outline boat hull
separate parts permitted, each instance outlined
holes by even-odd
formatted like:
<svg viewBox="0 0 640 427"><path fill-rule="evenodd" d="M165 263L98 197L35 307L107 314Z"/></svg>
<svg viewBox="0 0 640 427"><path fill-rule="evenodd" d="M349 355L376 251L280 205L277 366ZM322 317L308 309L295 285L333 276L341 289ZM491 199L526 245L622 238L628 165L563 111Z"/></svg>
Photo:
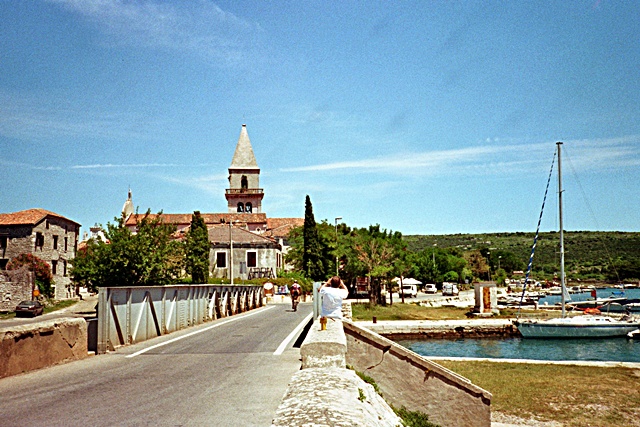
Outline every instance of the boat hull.
<svg viewBox="0 0 640 427"><path fill-rule="evenodd" d="M515 321L515 324L521 334L524 338L595 338L618 337L624 337L630 332L640 329L640 322L624 322L602 317L595 318L586 320L581 319L577 320L572 319L534 320Z"/></svg>

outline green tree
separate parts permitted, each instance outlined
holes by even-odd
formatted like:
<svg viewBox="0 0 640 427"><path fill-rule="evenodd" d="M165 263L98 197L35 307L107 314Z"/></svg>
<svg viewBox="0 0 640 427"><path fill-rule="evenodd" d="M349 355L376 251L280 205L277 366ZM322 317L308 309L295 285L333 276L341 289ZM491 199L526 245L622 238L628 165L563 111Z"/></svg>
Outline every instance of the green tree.
<svg viewBox="0 0 640 427"><path fill-rule="evenodd" d="M145 286L169 284L181 275L184 256L183 245L171 236L175 231L175 226L163 223L161 213L152 218L148 211L137 223L137 233L132 233L124 224L124 220L116 218L116 224L108 223L105 235L107 242L99 240L88 243L87 250L80 253L72 262L71 276L73 280L88 284L91 289L113 286Z"/></svg>
<svg viewBox="0 0 640 427"><path fill-rule="evenodd" d="M468 251L464 253L464 259L466 260L468 268L469 268L473 276L480 278L481 277L488 276L489 266L485 258L478 249L473 251Z"/></svg>
<svg viewBox="0 0 640 427"><path fill-rule="evenodd" d="M507 276L505 269L501 268L497 269L494 275L494 279L497 285L504 286L505 284L505 280Z"/></svg>
<svg viewBox="0 0 640 427"><path fill-rule="evenodd" d="M450 271L444 274L444 280L448 282L458 282L459 278L459 274L455 271Z"/></svg>
<svg viewBox="0 0 640 427"><path fill-rule="evenodd" d="M412 273L413 277L425 283L431 283L435 284L443 281L441 274L438 268L438 265L442 265L444 256L441 251L436 248L428 248L412 254L411 258L413 266Z"/></svg>
<svg viewBox="0 0 640 427"><path fill-rule="evenodd" d="M307 194L305 202L305 216L303 228L303 240L302 269L306 276L317 281L322 280L325 276L322 260L322 252L312 206L310 198Z"/></svg>
<svg viewBox="0 0 640 427"><path fill-rule="evenodd" d="M98 267L100 252L102 250L101 245L105 243L100 240L92 238L87 241L85 246L78 249L74 259L70 261L72 266L70 276L75 285L85 287L91 292L95 292L98 290L97 285L97 278L100 271Z"/></svg>
<svg viewBox="0 0 640 427"><path fill-rule="evenodd" d="M208 236L208 231L206 224L199 211L195 211L192 217L190 228L185 240L185 265L187 273L191 275L192 283L207 283L209 275L209 266L210 244Z"/></svg>
<svg viewBox="0 0 640 427"><path fill-rule="evenodd" d="M8 270L17 270L24 266L35 275L35 282L41 294L49 298L53 297L54 290L53 287L54 281L50 266L48 263L32 254L24 253L13 258L7 263L6 268Z"/></svg>
<svg viewBox="0 0 640 427"><path fill-rule="evenodd" d="M351 269L355 270L356 276L365 276L369 277L370 285L369 298L370 304L375 305L379 303L386 303L386 299L382 298L381 290L382 281L389 278L394 272L394 266L393 261L399 254L403 247L402 240L402 235L398 232L394 233L381 230L379 224L368 228L357 229L354 231L350 245L352 259L349 264Z"/></svg>

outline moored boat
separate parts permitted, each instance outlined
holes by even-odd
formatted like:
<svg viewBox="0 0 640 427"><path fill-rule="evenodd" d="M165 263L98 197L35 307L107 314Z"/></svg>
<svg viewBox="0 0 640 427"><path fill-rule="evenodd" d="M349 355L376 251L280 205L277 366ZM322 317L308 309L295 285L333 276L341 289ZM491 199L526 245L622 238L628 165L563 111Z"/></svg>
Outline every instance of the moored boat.
<svg viewBox="0 0 640 427"><path fill-rule="evenodd" d="M611 317L596 315L582 315L570 317L566 317L566 301L569 297L566 286L564 252L564 238L563 223L561 150L562 142L557 142L558 169L558 192L559 226L560 276L560 288L559 293L562 297L561 304L563 317L556 319L535 320L531 319L523 320L519 319L513 322L524 338L591 338L622 337L633 331L640 329L640 320L631 318L616 319ZM527 278L531 268L537 237L537 231L533 246L527 274ZM524 287L526 290L526 278Z"/></svg>
<svg viewBox="0 0 640 427"><path fill-rule="evenodd" d="M542 320L524 320L514 322L520 332L524 338L588 338L625 337L628 333L640 328L640 323L634 319L622 320L606 316L588 315L577 315L579 316Z"/></svg>

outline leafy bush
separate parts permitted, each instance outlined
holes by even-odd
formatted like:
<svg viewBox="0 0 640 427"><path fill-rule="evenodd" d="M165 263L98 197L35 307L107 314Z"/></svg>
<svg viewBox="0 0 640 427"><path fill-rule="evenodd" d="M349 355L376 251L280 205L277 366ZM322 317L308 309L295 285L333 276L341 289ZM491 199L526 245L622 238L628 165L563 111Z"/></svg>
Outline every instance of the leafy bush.
<svg viewBox="0 0 640 427"><path fill-rule="evenodd" d="M410 411L403 407L400 409L393 408L394 412L402 419L405 426L410 427L438 427L438 425L433 423L428 420L428 415L418 411Z"/></svg>
<svg viewBox="0 0 640 427"><path fill-rule="evenodd" d="M48 263L32 254L26 254L26 253L17 256L8 262L6 268L8 270L17 270L24 266L30 271L35 274L35 282L41 294L48 298L53 297L53 287L54 281L50 266Z"/></svg>

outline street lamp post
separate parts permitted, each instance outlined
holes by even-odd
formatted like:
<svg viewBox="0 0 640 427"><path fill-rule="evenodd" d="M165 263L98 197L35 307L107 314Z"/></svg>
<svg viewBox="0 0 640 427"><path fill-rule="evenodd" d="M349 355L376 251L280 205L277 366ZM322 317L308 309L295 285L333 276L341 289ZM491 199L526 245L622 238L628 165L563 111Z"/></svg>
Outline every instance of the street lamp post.
<svg viewBox="0 0 640 427"><path fill-rule="evenodd" d="M233 269L233 250L232 229L232 222L230 219L229 224L229 239L230 243L229 260L229 270L230 282L231 286L234 286Z"/></svg>
<svg viewBox="0 0 640 427"><path fill-rule="evenodd" d="M230 244L229 257L229 270L230 282L231 286L234 286L233 267L233 247L232 230L232 226L234 221L231 220L229 222L229 240Z"/></svg>
<svg viewBox="0 0 640 427"><path fill-rule="evenodd" d="M338 221L342 220L342 217L336 217L335 220L335 225L336 245L336 276L339 276L339 258L337 253L338 245L338 236L337 227Z"/></svg>

